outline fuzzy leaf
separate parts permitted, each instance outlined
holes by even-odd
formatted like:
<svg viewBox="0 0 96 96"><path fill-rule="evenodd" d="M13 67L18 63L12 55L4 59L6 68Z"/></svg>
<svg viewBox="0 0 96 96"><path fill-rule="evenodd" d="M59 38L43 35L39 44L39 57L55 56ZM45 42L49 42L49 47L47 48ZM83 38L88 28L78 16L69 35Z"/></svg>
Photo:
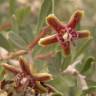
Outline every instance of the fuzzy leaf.
<svg viewBox="0 0 96 96"><path fill-rule="evenodd" d="M62 57L61 52L58 52L55 57L50 58L48 61L48 68L50 72L51 73L56 75L60 73L61 67L60 69L61 61L61 55Z"/></svg>
<svg viewBox="0 0 96 96"><path fill-rule="evenodd" d="M4 79L3 78L3 74L2 74L4 70L4 68L0 66L0 80Z"/></svg>
<svg viewBox="0 0 96 96"><path fill-rule="evenodd" d="M23 22L29 14L31 12L30 7L26 7L16 10L16 19L18 25L19 23L19 25L23 23Z"/></svg>
<svg viewBox="0 0 96 96"><path fill-rule="evenodd" d="M81 95L82 96L86 96L86 94L90 94L91 93L96 92L96 86L93 86L89 87L86 91L85 89Z"/></svg>
<svg viewBox="0 0 96 96"><path fill-rule="evenodd" d="M17 33L11 32L9 34L9 41L13 43L12 44L17 48L24 49L26 48L26 42L21 38L23 37L20 37Z"/></svg>
<svg viewBox="0 0 96 96"><path fill-rule="evenodd" d="M76 53L74 57L75 60L79 55L81 55L83 51L87 48L92 40L92 38L89 39L81 46L80 47Z"/></svg>
<svg viewBox="0 0 96 96"><path fill-rule="evenodd" d="M82 70L81 69L81 73L85 73L86 72L90 69L91 65L94 60L94 58L93 57L89 57L86 61Z"/></svg>
<svg viewBox="0 0 96 96"><path fill-rule="evenodd" d="M9 0L9 12L11 16L15 13L16 7L16 0Z"/></svg>
<svg viewBox="0 0 96 96"><path fill-rule="evenodd" d="M8 50L11 50L11 48L10 44L6 38L1 34L0 35L0 46Z"/></svg>
<svg viewBox="0 0 96 96"><path fill-rule="evenodd" d="M54 93L50 96L64 96L62 94L58 93Z"/></svg>
<svg viewBox="0 0 96 96"><path fill-rule="evenodd" d="M50 12L51 14L52 6L52 0L44 0L41 8L40 14L38 20L38 21L36 29L36 33L38 33L41 29L44 23L46 15L47 16Z"/></svg>
<svg viewBox="0 0 96 96"><path fill-rule="evenodd" d="M28 45L31 41L32 43L32 41L34 37L34 34L30 31L32 31L30 27L29 29L23 28L26 30L20 30L22 31L18 32L18 34Z"/></svg>

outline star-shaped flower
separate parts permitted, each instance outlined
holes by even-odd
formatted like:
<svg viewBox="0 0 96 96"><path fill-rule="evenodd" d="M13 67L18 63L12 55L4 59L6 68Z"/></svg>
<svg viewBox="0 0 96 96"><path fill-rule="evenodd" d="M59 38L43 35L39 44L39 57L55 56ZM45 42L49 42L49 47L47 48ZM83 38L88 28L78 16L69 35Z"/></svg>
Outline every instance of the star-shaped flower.
<svg viewBox="0 0 96 96"><path fill-rule="evenodd" d="M71 42L74 46L74 41L78 39L89 37L90 37L90 32L87 30L82 30L78 31L77 32L76 27L80 21L84 13L84 11L80 10L76 10L78 11L75 11L73 15L72 14L71 18L67 24L62 23L54 14L49 15L46 19L47 21L48 26L50 26L54 31L55 29L56 34L51 35L46 37L41 38L39 42L39 45L44 46L58 42L59 42L62 47L64 50L65 55L69 55L71 50L70 49Z"/></svg>
<svg viewBox="0 0 96 96"><path fill-rule="evenodd" d="M33 72L33 70L31 70L31 68L27 62L25 62L25 60L21 57L19 60L19 62L20 66L18 67L7 64L3 63L5 64L2 64L3 67L8 70L12 72L15 76L13 79L15 86L15 87L17 91L21 91L29 87L33 89L34 90L34 94L38 94L45 93L55 92L55 89L50 85L45 83L49 80L52 80L52 75L48 73L41 73Z"/></svg>

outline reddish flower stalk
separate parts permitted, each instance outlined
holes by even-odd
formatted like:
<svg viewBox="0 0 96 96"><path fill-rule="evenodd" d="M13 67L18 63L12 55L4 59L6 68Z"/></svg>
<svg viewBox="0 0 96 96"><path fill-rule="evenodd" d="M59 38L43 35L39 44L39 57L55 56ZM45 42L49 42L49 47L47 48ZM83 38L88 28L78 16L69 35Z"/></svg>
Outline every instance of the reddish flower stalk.
<svg viewBox="0 0 96 96"><path fill-rule="evenodd" d="M71 50L70 47L72 42L73 45L74 43L74 41L78 39L85 38L91 37L90 36L90 32L88 30L84 30L76 31L76 27L80 21L82 17L84 12L81 10L77 10L71 17L71 18L68 23L69 24L65 24L60 21L54 14L49 15L46 19L47 19L48 26L50 26L54 31L55 29L56 34L45 37L40 39L39 44L42 46L44 46L58 42L59 42L62 47L64 50L65 55L69 55Z"/></svg>
<svg viewBox="0 0 96 96"><path fill-rule="evenodd" d="M5 22L4 24L0 25L0 31L7 30L12 28L12 24L9 22Z"/></svg>
<svg viewBox="0 0 96 96"><path fill-rule="evenodd" d="M45 36L46 32L49 30L49 26L44 27L43 29L37 37L33 40L31 44L28 45L28 49L31 50L32 50L33 47L35 47L40 39L41 38L44 36Z"/></svg>
<svg viewBox="0 0 96 96"><path fill-rule="evenodd" d="M35 58L35 60L48 60L50 58L54 57L56 53L52 52L48 52L50 53L42 54L38 54Z"/></svg>

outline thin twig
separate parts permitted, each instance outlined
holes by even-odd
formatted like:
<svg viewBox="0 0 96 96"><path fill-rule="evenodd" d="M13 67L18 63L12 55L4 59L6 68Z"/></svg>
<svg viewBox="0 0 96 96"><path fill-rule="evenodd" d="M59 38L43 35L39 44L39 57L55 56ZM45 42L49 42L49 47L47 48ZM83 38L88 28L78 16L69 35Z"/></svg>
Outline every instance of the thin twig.
<svg viewBox="0 0 96 96"><path fill-rule="evenodd" d="M49 26L48 26L44 27L44 28L39 34L32 42L32 43L27 46L29 47L27 47L29 51L33 49L33 47L35 47L38 43L38 42L40 39L42 37L48 32L49 28Z"/></svg>

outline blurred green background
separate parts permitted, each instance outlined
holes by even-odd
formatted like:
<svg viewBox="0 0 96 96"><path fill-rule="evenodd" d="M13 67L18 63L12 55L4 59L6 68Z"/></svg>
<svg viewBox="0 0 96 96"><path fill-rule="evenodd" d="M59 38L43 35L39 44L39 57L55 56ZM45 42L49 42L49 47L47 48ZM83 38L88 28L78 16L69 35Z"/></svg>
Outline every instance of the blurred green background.
<svg viewBox="0 0 96 96"><path fill-rule="evenodd" d="M51 45L47 47L43 48L37 45L34 49L32 56L36 66L37 66L39 72L47 72L45 71L52 73L54 77L54 80L50 82L48 83L50 83L54 86L61 92L65 95L63 96L80 96L81 92L82 93L80 88L79 88L77 83L76 78L75 78L71 76L62 76L61 73L68 65L74 62L75 62L76 58L81 57L83 56L83 60L80 65L77 66L77 69L83 74L86 76L86 79L89 86L93 85L96 86L96 64L94 63L91 64L91 63L86 64L87 61L90 56L96 59L96 33L96 1L94 0L54 0L54 14L62 21L64 21L64 23L67 23L70 17L76 9L81 9L85 11L85 14L77 28L78 30L81 29L85 29L90 30L91 33L93 37L93 39L91 40L82 39L82 40L76 42L76 46L74 47L72 47L72 53L70 57L65 57L62 50L59 45ZM6 22L11 22L12 24L12 28L7 30L1 30L0 33L0 46L4 48L9 51L14 51L22 49L26 49L26 47L37 35L38 37L38 35L40 31L46 23L45 18L47 15L52 13L52 1L50 0L0 0L0 25L4 24ZM49 52L56 52L55 56L51 57L49 57L45 60L40 60L34 59L36 55L41 54L46 54ZM83 72L81 72L83 69L83 68L87 69ZM0 51L1 53L1 49Z"/></svg>

